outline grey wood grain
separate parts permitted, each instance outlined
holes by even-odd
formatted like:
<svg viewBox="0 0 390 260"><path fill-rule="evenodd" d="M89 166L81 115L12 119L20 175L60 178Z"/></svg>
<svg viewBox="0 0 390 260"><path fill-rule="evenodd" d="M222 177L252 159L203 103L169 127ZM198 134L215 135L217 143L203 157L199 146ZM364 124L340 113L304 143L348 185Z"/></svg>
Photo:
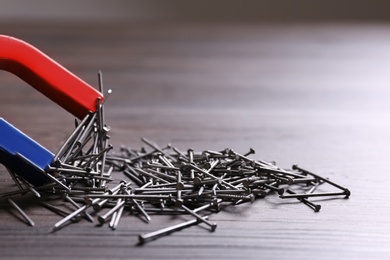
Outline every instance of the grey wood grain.
<svg viewBox="0 0 390 260"><path fill-rule="evenodd" d="M0 24L0 33L15 36L30 42L86 81L97 87L97 70L102 69L106 88L114 90L106 104L106 121L112 128L110 141L118 149L121 143L137 148L142 146L141 137L146 137L163 145L171 143L181 149L193 148L198 150L231 148L244 153L251 147L257 151L253 158L272 160L285 167L297 164L348 187L352 193L350 199L317 200L323 207L318 214L294 200L283 200L273 197L225 209L222 213L211 215L210 219L218 223L217 231L212 233L200 224L142 246L137 246L137 235L188 220L188 216L181 217L153 216L150 224L146 224L136 217L125 214L116 231L83 221L50 234L51 226L61 218L48 210L31 204L32 197L21 197L17 201L36 223L34 228L27 226L5 202L1 200L0 219L0 258L60 258L203 259L384 259L390 258L389 183L390 156L389 136L390 94L388 70L390 66L390 24L317 24L88 24ZM73 117L8 72L0 72L0 115L54 152L58 149L73 127ZM0 191L14 189L11 178L1 165L0 176Z"/></svg>

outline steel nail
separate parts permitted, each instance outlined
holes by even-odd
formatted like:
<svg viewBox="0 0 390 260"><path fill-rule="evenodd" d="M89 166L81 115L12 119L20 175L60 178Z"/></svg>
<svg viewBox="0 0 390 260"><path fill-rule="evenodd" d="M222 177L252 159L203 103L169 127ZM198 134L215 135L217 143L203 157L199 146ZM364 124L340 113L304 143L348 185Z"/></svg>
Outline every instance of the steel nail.
<svg viewBox="0 0 390 260"><path fill-rule="evenodd" d="M350 196L351 192L346 188L329 180L318 175L308 171L302 168L298 167L298 165L294 165L291 167L295 170L298 170L306 174L311 175L327 183L344 191L344 195L348 198Z"/></svg>
<svg viewBox="0 0 390 260"><path fill-rule="evenodd" d="M112 214L118 210L121 207L125 204L125 200L122 200L119 198L117 203L116 206L111 209L105 214L101 216L101 215L98 216L98 220L100 224L104 224L107 220L108 218L112 216Z"/></svg>
<svg viewBox="0 0 390 260"><path fill-rule="evenodd" d="M34 226L35 224L31 218L14 202L10 197L7 197L7 201L18 211L27 222L30 226Z"/></svg>
<svg viewBox="0 0 390 260"><path fill-rule="evenodd" d="M321 205L317 204L314 203L305 198L297 198L297 199L311 208L316 212L319 212L321 208ZM290 194L296 194L296 193L288 189L285 191Z"/></svg>
<svg viewBox="0 0 390 260"><path fill-rule="evenodd" d="M186 227L187 227L191 226L200 222L198 219L193 219L195 220L192 220L182 223L169 227L165 228L152 232L144 234L139 235L139 243L142 244L155 239L163 235L169 234L175 231L177 231ZM204 216L203 218L202 216L202 221L206 220L207 222L208 216Z"/></svg>
<svg viewBox="0 0 390 260"><path fill-rule="evenodd" d="M182 210L183 209L190 214L195 217L200 221L206 224L211 227L211 231L215 231L215 230L217 226L217 224L215 223L211 223L207 220L203 218L203 217L199 215L195 212L191 210L184 205L181 205Z"/></svg>

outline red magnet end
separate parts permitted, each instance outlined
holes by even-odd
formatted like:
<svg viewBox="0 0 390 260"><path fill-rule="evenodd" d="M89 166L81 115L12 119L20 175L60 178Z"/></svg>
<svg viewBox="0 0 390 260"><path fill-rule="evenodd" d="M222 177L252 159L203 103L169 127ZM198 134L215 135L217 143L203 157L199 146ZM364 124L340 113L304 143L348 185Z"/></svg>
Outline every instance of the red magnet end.
<svg viewBox="0 0 390 260"><path fill-rule="evenodd" d="M80 119L84 118L89 111L95 112L97 108L97 98L103 99L103 95L98 91L76 76L46 55L36 48L25 42L15 38L3 35L0 35L0 69L8 71L16 75L32 86L46 96Z"/></svg>

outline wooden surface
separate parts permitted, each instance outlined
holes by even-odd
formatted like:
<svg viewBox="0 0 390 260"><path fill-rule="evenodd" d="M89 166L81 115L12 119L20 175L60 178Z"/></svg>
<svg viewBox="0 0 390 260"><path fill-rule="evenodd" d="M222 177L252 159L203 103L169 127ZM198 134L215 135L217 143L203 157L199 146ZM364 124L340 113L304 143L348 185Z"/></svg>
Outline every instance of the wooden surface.
<svg viewBox="0 0 390 260"><path fill-rule="evenodd" d="M231 148L243 153L251 147L256 150L255 159L273 160L285 168L297 164L348 187L352 193L350 199L319 200L322 208L318 214L294 200L279 200L276 195L255 202L227 208L222 212L211 216L211 220L218 223L217 231L212 233L199 224L142 246L137 245L137 235L184 221L191 218L153 216L151 224L146 224L134 216L124 216L116 231L83 221L50 234L50 228L61 218L47 210L28 204L29 198L22 197L17 200L36 223L36 227L29 227L20 220L4 201L0 201L0 258L57 259L81 258L177 259L388 259L390 255L390 205L388 201L390 180L390 101L390 24L147 24L95 25L65 24L0 24L0 33L15 36L33 44L90 84L97 86L97 70L102 69L106 88L112 88L113 93L106 102L106 121L111 127L111 142L117 150L122 143L137 149L142 146L141 137L146 137L162 145L171 143L183 150L190 148L198 150ZM73 117L13 75L0 71L0 115L54 152L58 149L73 127ZM0 166L0 192L15 188L6 170Z"/></svg>

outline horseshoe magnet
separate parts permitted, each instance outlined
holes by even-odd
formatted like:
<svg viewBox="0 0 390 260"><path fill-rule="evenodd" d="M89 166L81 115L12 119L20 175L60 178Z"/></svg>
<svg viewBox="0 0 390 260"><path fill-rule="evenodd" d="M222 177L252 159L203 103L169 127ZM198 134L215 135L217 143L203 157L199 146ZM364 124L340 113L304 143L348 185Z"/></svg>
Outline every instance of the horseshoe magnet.
<svg viewBox="0 0 390 260"><path fill-rule="evenodd" d="M81 119L91 112L96 112L98 109L98 100L103 101L103 95L36 48L25 42L15 38L3 35L0 35L0 69L8 71L16 75L50 99L78 118ZM5 120L0 117L0 163L5 165L12 175L15 173L20 177L36 186L41 185L49 181L49 177L45 171L52 162L54 157L52 153L28 136L16 128Z"/></svg>
<svg viewBox="0 0 390 260"><path fill-rule="evenodd" d="M8 71L16 75L40 92L78 118L81 119L87 115L89 111L95 112L97 108L97 98L103 100L103 95L98 91L76 76L36 48L25 42L9 36L0 35L0 69Z"/></svg>

